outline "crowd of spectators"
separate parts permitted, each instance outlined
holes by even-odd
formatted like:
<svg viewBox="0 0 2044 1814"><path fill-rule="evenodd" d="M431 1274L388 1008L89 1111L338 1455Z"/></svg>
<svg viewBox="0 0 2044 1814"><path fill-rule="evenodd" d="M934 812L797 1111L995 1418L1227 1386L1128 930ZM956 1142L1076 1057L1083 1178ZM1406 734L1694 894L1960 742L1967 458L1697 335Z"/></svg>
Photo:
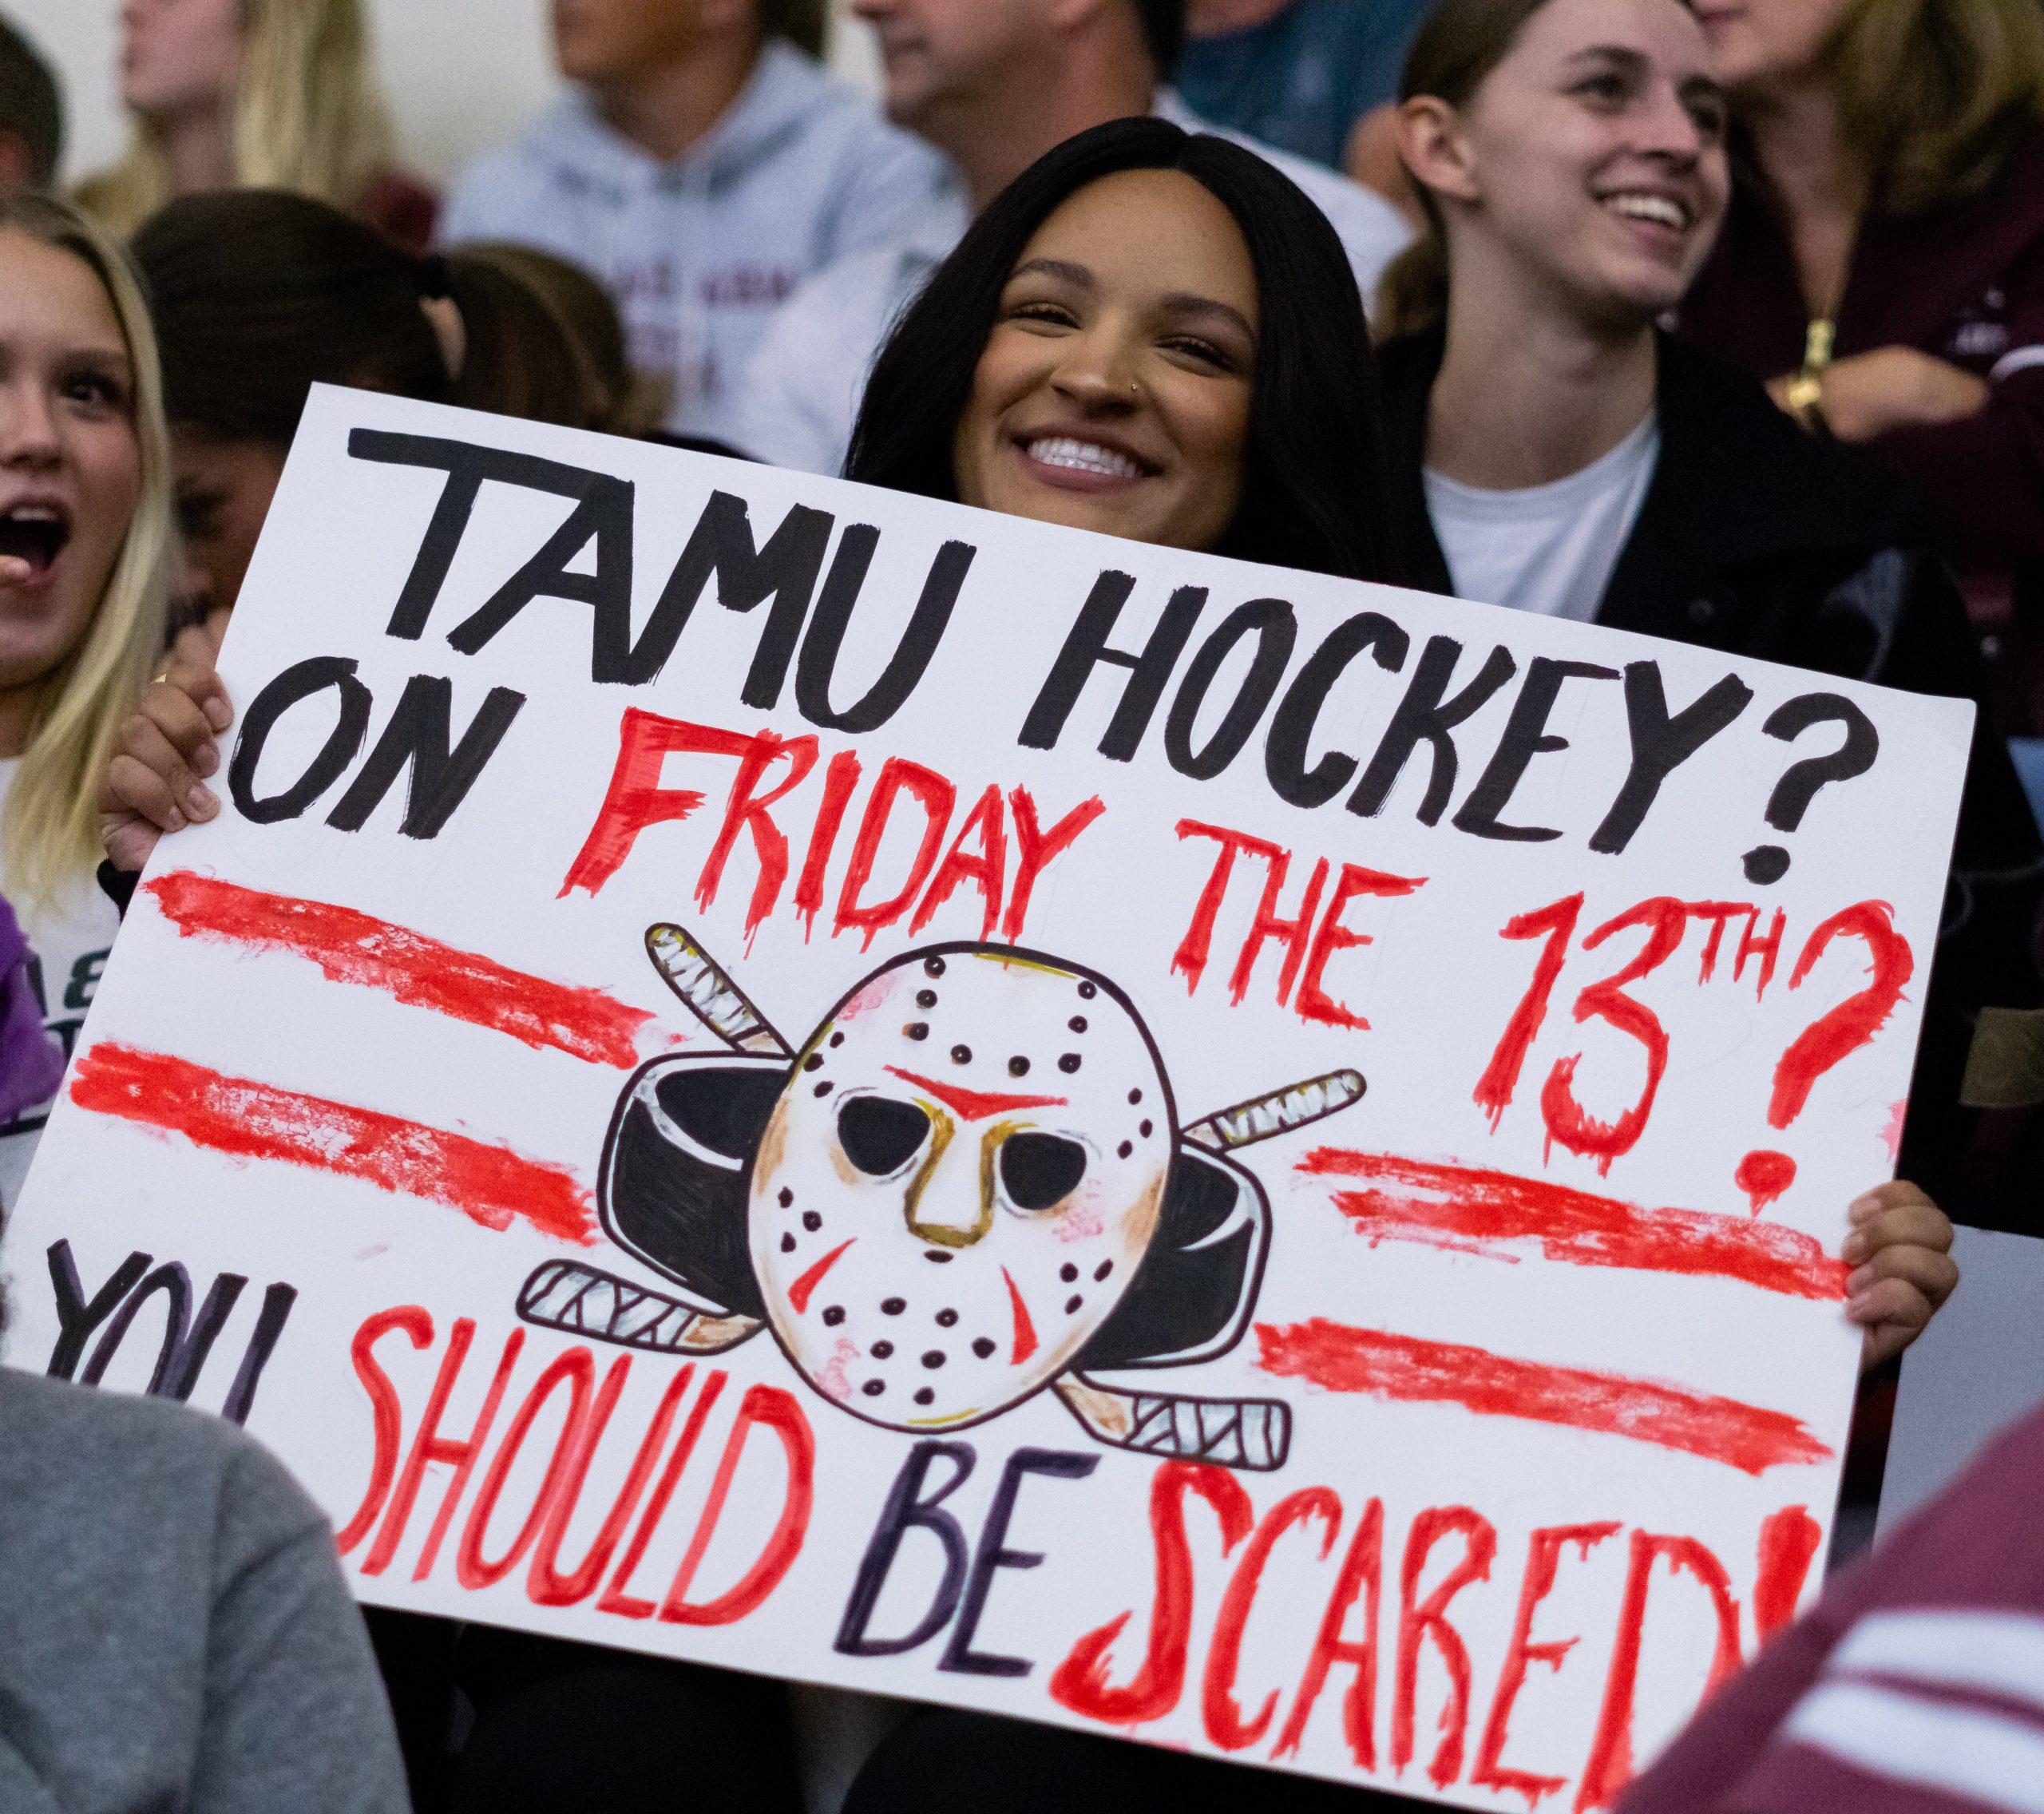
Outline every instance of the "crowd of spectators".
<svg viewBox="0 0 2044 1814"><path fill-rule="evenodd" d="M2037 1010L2044 844L2011 755L2044 731L2044 9L2037 0L854 0L881 51L879 105L826 73L824 0L552 0L562 100L438 196L398 162L357 0L127 0L121 80L133 135L120 161L61 194L63 99L32 44L0 19L0 1200L12 1204L139 869L158 838L210 818L235 704L212 667L311 386L323 382L715 451L1111 535L1594 622L1981 705L1897 1182L1852 1206L1848 1307L1877 1381L1955 1288L1951 1220L2044 1230L2044 1133L2001 1127L1991 1166L1964 1079L1983 1011ZM0 1806L38 1811L656 1808L672 1802L675 1748L687 1747L692 1795L756 1809L1147 1811L1209 1792L1251 1808L1388 1807L1396 1800L965 1713L826 1700L708 1669L350 1606L318 1511L256 1442L199 1413L0 1370ZM2036 1808L2044 1674L2043 1422L2032 1420L1781 1638L1629 1793L1626 1810Z"/></svg>

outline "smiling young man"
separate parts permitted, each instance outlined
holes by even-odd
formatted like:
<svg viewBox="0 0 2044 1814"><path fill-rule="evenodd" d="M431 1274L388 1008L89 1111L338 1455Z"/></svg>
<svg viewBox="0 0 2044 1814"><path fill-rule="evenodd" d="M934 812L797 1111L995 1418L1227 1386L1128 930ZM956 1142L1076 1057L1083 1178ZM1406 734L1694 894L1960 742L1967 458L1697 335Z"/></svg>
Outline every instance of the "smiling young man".
<svg viewBox="0 0 2044 1814"><path fill-rule="evenodd" d="M675 379L671 430L728 439L732 391L747 358L776 309L803 277L830 261L898 240L927 215L949 179L941 158L879 117L869 101L818 68L827 12L822 0L552 0L558 67L577 88L513 144L468 169L448 194L441 240L506 240L534 245L584 267L608 287L627 324L635 366Z"/></svg>
<svg viewBox="0 0 2044 1814"><path fill-rule="evenodd" d="M1329 170L1202 121L1165 85L1184 44L1186 0L857 0L857 10L876 28L883 57L888 115L945 154L960 182L944 208L929 211L912 232L885 249L842 260L802 285L762 342L746 373L734 437L747 450L780 465L830 474L841 469L865 381L888 328L986 203L1044 152L1081 132L1112 119L1153 113L1191 132L1220 132L1271 161L1309 196L1337 229L1366 300L1385 266L1411 237L1390 204Z"/></svg>

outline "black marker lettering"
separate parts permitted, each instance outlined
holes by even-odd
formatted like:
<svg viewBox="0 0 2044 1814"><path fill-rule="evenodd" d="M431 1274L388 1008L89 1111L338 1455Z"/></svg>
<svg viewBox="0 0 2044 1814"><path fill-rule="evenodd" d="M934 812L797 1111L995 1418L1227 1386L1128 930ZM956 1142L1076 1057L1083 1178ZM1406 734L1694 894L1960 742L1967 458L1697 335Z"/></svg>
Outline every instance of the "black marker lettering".
<svg viewBox="0 0 2044 1814"><path fill-rule="evenodd" d="M1450 637L1431 637L1413 676L1361 782L1346 804L1349 812L1375 818L1381 810L1406 765L1422 740L1432 746L1432 765L1428 786L1416 817L1419 822L1431 826L1437 824L1450 799L1458 770L1457 753L1451 733L1485 704L1516 672L1516 661L1503 646L1495 647L1476 678L1452 700L1444 698L1463 646Z"/></svg>
<svg viewBox="0 0 2044 1814"><path fill-rule="evenodd" d="M410 770L406 808L400 828L404 835L422 840L436 837L467 795L525 703L525 695L501 686L491 690L458 743L452 741L452 681L446 678L418 675L409 680L397 707L364 765L327 820L330 826L346 832L358 832L408 766Z"/></svg>
<svg viewBox="0 0 2044 1814"><path fill-rule="evenodd" d="M1174 768L1196 780L1211 779L1225 771L1246 744L1278 690L1297 640L1297 623L1293 608L1285 600L1268 598L1252 600L1234 610L1193 658L1167 717L1165 739L1166 755ZM1190 742L1199 711L1222 663L1242 638L1254 632L1258 640L1255 655L1238 694L1203 750L1194 751Z"/></svg>
<svg viewBox="0 0 2044 1814"><path fill-rule="evenodd" d="M1266 772L1274 790L1289 804L1312 809L1323 805L1346 786L1359 765L1355 757L1328 753L1310 772L1305 767L1317 720L1330 692L1352 661L1367 647L1379 668L1395 673L1401 670L1409 650L1409 638L1402 628L1380 613L1365 612L1338 625L1303 666L1277 710L1266 745Z"/></svg>
<svg viewBox="0 0 2044 1814"><path fill-rule="evenodd" d="M1110 759L1124 762L1132 759L1207 598L1206 588L1186 586L1175 592L1147 643L1140 654L1110 648L1106 642L1135 584L1133 576L1111 569L1101 573L1026 719L1018 741L1024 747L1046 750L1055 747L1080 693L1097 664L1117 665L1132 671L1121 700L1099 748Z"/></svg>
<svg viewBox="0 0 2044 1814"><path fill-rule="evenodd" d="M1648 815L1667 776L1738 718L1754 696L1751 690L1733 675L1723 678L1684 711L1669 715L1662 675L1655 661L1630 663L1625 669L1625 695L1632 753L1630 771L1614 805L1590 839L1590 849L1602 854L1622 854Z"/></svg>

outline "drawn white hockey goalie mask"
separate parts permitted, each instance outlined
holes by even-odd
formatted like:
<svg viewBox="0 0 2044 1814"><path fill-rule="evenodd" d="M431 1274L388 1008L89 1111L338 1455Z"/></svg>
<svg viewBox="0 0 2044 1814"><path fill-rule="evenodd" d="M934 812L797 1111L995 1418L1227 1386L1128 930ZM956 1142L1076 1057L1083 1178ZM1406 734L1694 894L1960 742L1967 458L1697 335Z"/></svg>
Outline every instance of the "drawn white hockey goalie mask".
<svg viewBox="0 0 2044 1814"><path fill-rule="evenodd" d="M1239 1341L1252 1313L1270 1242L1270 1209L1259 1184L1230 1152L1350 1106L1365 1085L1345 1071L1180 1126L1161 1058L1131 1002L1107 979L1063 960L1002 946L925 947L885 965L854 988L796 1052L680 928L661 925L647 934L652 960L723 1050L677 1054L642 1065L621 1094L604 1147L598 1198L604 1227L618 1245L672 1282L671 1294L565 1258L545 1262L525 1282L518 1313L541 1326L662 1353L719 1353L767 1329L814 1388L855 1416L904 1431L958 1428L996 1416L1050 1384L1097 1438L1124 1447L1256 1469L1282 1465L1289 1416L1281 1402L1188 1398L1093 1383L1081 1371L1176 1368L1214 1359Z"/></svg>
<svg viewBox="0 0 2044 1814"><path fill-rule="evenodd" d="M767 1315L783 1349L818 1390L862 1416L906 1428L947 1427L988 1416L1050 1382L1069 1366L1124 1297L1156 1234L1175 1143L1167 1085L1158 1057L1133 1012L1091 977L1025 959L986 953L911 955L869 978L812 1036L770 1118L752 1171L749 1245Z"/></svg>

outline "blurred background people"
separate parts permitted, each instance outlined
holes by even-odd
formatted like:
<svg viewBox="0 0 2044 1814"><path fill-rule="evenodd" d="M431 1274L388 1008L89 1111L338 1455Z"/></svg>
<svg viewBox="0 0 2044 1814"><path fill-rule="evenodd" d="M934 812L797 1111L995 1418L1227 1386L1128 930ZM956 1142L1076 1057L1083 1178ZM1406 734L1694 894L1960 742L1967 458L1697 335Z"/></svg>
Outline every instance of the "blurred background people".
<svg viewBox="0 0 2044 1814"><path fill-rule="evenodd" d="M122 96L134 122L130 150L118 164L81 184L78 199L115 232L125 235L172 197L225 188L266 186L291 190L355 214L409 250L422 251L430 238L438 204L430 191L393 165L389 121L372 76L359 0L127 0L123 8Z"/></svg>
<svg viewBox="0 0 2044 1814"><path fill-rule="evenodd" d="M16 907L31 949L28 978L51 1037L66 1052L93 996L118 921L93 881L101 839L93 794L125 717L163 650L166 588L172 555L170 468L153 334L141 291L123 255L92 223L66 204L27 195L0 201L0 890ZM0 1205L14 1202L35 1149L46 1105L36 1105L0 1127Z"/></svg>
<svg viewBox="0 0 2044 1814"><path fill-rule="evenodd" d="M147 282L161 350L183 558L173 600L177 626L205 626L214 648L236 600L311 385L324 382L612 433L640 433L660 411L660 387L643 382L626 363L622 327L601 287L576 268L528 248L477 246L443 257L410 255L362 222L327 204L280 190L236 190L186 197L158 212L133 236L133 253Z"/></svg>
<svg viewBox="0 0 2044 1814"><path fill-rule="evenodd" d="M633 367L621 319L603 286L581 268L536 248L512 242L465 242L445 259L450 298L460 318L461 344L451 402L528 419L635 438L654 434L669 412L671 382Z"/></svg>
<svg viewBox="0 0 2044 1814"><path fill-rule="evenodd" d="M633 364L670 379L674 394L667 426L683 434L728 439L736 379L773 313L803 276L826 263L913 232L945 181L941 159L878 117L871 101L819 69L827 17L825 0L552 0L554 46L561 73L577 87L512 145L467 169L450 190L442 240L513 240L546 249L597 275L611 291L626 323Z"/></svg>
<svg viewBox="0 0 2044 1814"><path fill-rule="evenodd" d="M1333 168L1347 169L1356 129L1368 114L1395 100L1404 58L1431 0L1189 0L1186 45L1173 81L1186 105L1202 118Z"/></svg>
<svg viewBox="0 0 2044 1814"><path fill-rule="evenodd" d="M1754 380L1657 329L1709 255L1730 192L1727 106L1701 26L1684 0L1441 0L1417 38L1404 77L1403 149L1436 227L1388 277L1382 365L1391 426L1393 496L1407 529L1412 581L1427 588L1919 691L1977 699L1983 682L1959 597L1911 513L1847 455L1795 429ZM2002 744L1982 715L1977 729L1954 861L1953 902L1940 944L1901 1151L1901 1170L1957 1204L1955 1169L1970 1125L1958 1102L1975 1017L1982 1005L2030 1008L2040 992L2026 945L2044 850Z"/></svg>
<svg viewBox="0 0 2044 1814"><path fill-rule="evenodd" d="M0 196L32 189L47 189L53 184L63 150L64 117L60 89L53 71L27 38L3 17L0 17Z"/></svg>
<svg viewBox="0 0 2044 1814"><path fill-rule="evenodd" d="M843 261L804 284L763 338L748 370L731 439L747 452L781 465L833 474L842 466L861 392L886 331L977 212L1035 160L1073 135L1109 120L1152 113L1195 133L1210 129L1166 86L1184 43L1184 0L859 0L856 10L878 30L889 115L945 154L962 185L945 210L928 212L913 230L886 248ZM1318 205L1335 228L1365 295L1411 235L1402 220L1380 198L1324 168L1237 135L1230 134L1274 164Z"/></svg>
<svg viewBox="0 0 2044 1814"><path fill-rule="evenodd" d="M2033 0L1704 0L1698 10L1736 109L1740 152L1730 216L1717 251L1682 310L1683 331L1771 384L1777 400L1811 430L1862 447L1911 486L1945 553L1963 571L1978 622L1994 637L1995 695L2006 730L2034 737L2044 731L2044 10Z"/></svg>
<svg viewBox="0 0 2044 1814"><path fill-rule="evenodd" d="M452 390L446 351L422 299L447 287L446 274L335 207L279 190L241 190L188 196L157 212L133 236L133 253L147 285L162 351L164 404L170 426L183 559L174 598L180 624L213 623L216 640L237 596L311 385L323 381L432 401L448 401Z"/></svg>

